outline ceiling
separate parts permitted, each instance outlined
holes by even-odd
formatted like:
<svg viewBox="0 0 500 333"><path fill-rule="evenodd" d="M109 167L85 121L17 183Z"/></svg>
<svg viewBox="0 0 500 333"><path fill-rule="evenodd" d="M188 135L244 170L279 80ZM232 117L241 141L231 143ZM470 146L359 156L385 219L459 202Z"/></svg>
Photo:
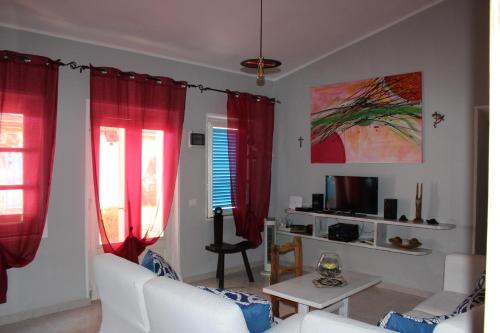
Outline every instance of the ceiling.
<svg viewBox="0 0 500 333"><path fill-rule="evenodd" d="M239 63L245 59L259 56L259 1L237 0L70 0L0 0L0 25L18 28L128 50L239 73L243 73ZM267 76L270 80L280 78L364 37L374 33L441 1L437 0L264 0L263 29L263 55L268 58L278 59L283 62L281 71Z"/></svg>

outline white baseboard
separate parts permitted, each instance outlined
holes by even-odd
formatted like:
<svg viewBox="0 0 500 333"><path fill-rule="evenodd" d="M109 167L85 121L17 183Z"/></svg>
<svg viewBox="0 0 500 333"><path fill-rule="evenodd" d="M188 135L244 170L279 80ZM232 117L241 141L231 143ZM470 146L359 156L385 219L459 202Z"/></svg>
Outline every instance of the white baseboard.
<svg viewBox="0 0 500 333"><path fill-rule="evenodd" d="M25 320L39 317L55 313L73 309L90 305L92 301L89 299L80 299L82 300L77 300L55 305L43 307L31 310L19 312L14 314L4 316L0 316L0 326L9 324Z"/></svg>
<svg viewBox="0 0 500 333"><path fill-rule="evenodd" d="M215 278L216 270L206 273L187 277L183 277L183 281L187 283L191 283L211 278ZM264 262L262 261L251 262L250 265L254 276L262 270ZM241 272L246 270L243 264L239 266L235 266L230 268L225 268L224 273L226 275Z"/></svg>
<svg viewBox="0 0 500 333"><path fill-rule="evenodd" d="M384 289L386 289L398 292L408 294L425 298L427 298L433 295L434 293L429 291L411 288L392 283L386 282L381 282L380 284L376 285L376 287Z"/></svg>

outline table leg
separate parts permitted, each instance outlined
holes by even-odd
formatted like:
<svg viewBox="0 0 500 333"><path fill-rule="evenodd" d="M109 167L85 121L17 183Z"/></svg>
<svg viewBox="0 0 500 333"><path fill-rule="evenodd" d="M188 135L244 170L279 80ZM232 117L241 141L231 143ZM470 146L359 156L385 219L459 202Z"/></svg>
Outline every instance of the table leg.
<svg viewBox="0 0 500 333"><path fill-rule="evenodd" d="M305 314L309 312L309 306L307 305L298 303L298 313L301 314Z"/></svg>
<svg viewBox="0 0 500 333"><path fill-rule="evenodd" d="M340 303L341 304L339 308L339 315L345 317L349 316L348 315L348 298L344 298Z"/></svg>

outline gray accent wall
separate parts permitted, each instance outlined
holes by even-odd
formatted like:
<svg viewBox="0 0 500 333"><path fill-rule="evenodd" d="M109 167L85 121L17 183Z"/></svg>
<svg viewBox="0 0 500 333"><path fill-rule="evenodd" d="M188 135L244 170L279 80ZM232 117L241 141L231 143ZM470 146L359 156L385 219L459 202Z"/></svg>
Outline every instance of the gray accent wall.
<svg viewBox="0 0 500 333"><path fill-rule="evenodd" d="M449 231L429 231L394 227L388 236L417 237L425 246L433 250L433 254L420 257L307 240L303 240L304 264L313 265L322 251L334 251L339 253L347 269L380 275L384 281L416 289L435 291L442 289L444 257L451 252L471 253L472 217L472 140L473 106L488 104L488 1L448 0L344 49L276 82L273 93L283 102L276 111L275 158L273 162L273 213L283 218L289 195L302 195L305 202L311 203L311 193L324 193L324 175L379 176L379 213L383 215L383 198L398 198L398 213L413 219L415 212L415 188L417 182L423 182L423 217L457 224L456 229ZM414 71L423 71L423 164L310 164L310 87ZM431 114L436 111L445 115L445 121L434 129ZM296 139L300 136L306 139L301 150ZM308 223L303 219L295 218L296 223Z"/></svg>
<svg viewBox="0 0 500 333"><path fill-rule="evenodd" d="M30 311L74 302L87 298L85 268L86 257L85 236L85 119L86 101L89 97L89 72L80 73L66 68L60 68L59 84L57 136L51 195L47 221L48 237L43 239L34 261L24 268L8 270L9 281L8 302L0 305L0 317L22 313L29 316ZM188 148L187 136L189 131L205 132L206 113L226 114L226 95L207 91L201 95L197 89L188 89L179 171L179 233L181 274L186 278L215 271L217 262L216 255L205 251L204 246L213 242L213 229L211 221L206 219L206 176L205 150L201 148ZM4 49L47 56L64 61L75 60L80 63L116 67L120 69L165 76L222 89L229 89L264 94L272 89L272 81L260 89L255 83L255 78L139 54L22 31L0 27L0 49ZM227 218L224 225L224 240L228 242L241 241L235 234L234 223ZM232 268L244 265L240 256L236 254L226 256L226 268ZM260 248L248 252L250 262L263 261Z"/></svg>

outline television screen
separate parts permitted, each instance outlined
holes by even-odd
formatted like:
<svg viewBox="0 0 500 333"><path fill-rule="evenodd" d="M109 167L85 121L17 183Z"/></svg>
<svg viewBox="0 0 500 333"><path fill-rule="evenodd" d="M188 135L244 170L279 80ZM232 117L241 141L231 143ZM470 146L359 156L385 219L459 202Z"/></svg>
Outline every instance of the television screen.
<svg viewBox="0 0 500 333"><path fill-rule="evenodd" d="M354 213L378 214L378 178L376 177L333 176L326 176L325 206L326 210L340 211Z"/></svg>

